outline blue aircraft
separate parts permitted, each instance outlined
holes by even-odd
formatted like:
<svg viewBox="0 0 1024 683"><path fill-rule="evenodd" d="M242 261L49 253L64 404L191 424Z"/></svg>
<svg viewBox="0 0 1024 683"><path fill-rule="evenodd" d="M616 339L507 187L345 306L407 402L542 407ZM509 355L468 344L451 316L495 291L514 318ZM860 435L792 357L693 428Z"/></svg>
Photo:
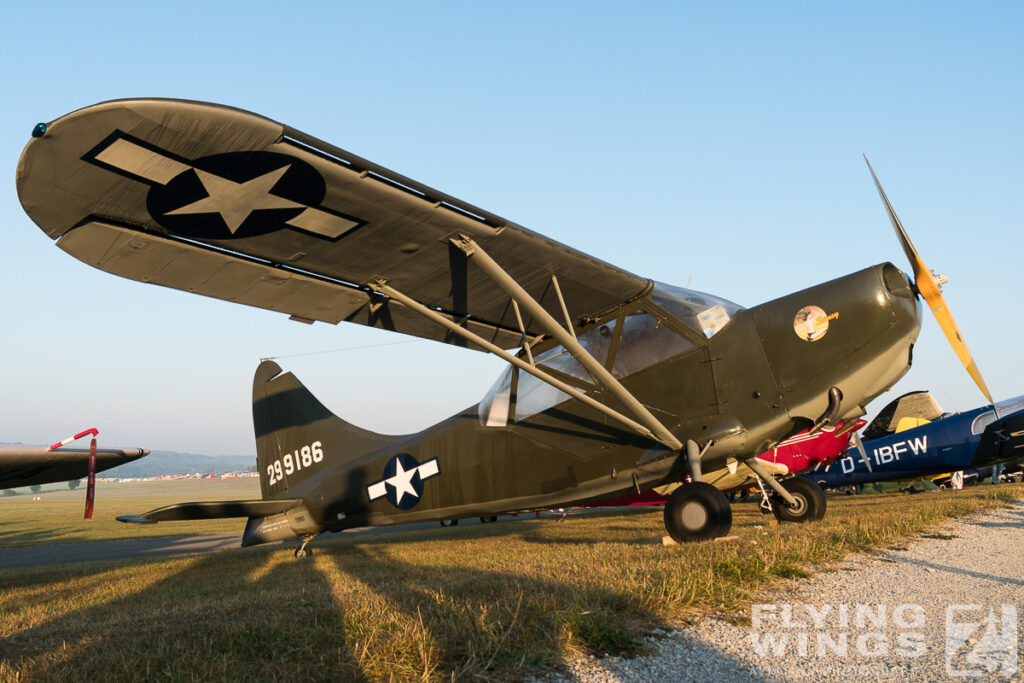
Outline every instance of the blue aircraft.
<svg viewBox="0 0 1024 683"><path fill-rule="evenodd" d="M918 391L900 397L888 405L864 431L863 440L857 438L844 457L804 475L823 488L830 488L884 481L911 480L958 470L981 467L1024 457L1024 396L960 413L943 413L929 393Z"/></svg>

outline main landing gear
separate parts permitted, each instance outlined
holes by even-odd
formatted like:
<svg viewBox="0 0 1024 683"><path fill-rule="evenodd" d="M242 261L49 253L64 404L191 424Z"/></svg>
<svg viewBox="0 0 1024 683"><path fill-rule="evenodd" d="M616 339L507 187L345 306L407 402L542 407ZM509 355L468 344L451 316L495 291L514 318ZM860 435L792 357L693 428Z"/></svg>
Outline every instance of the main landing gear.
<svg viewBox="0 0 1024 683"><path fill-rule="evenodd" d="M725 536L731 528L732 518L732 511L728 501L724 494L713 486L704 482L697 481L682 484L673 491L665 504L664 517L666 528L672 539L679 543L705 540Z"/></svg>
<svg viewBox="0 0 1024 683"><path fill-rule="evenodd" d="M691 542L712 539L727 535L731 529L732 511L726 496L713 486L704 482L683 483L670 495L665 505L664 514L665 525L671 538L678 543ZM792 522L819 521L826 513L826 499L820 488L810 480L802 477L794 477L774 484L784 488L793 502L787 502L779 492L772 492L770 499L771 511L779 521Z"/></svg>

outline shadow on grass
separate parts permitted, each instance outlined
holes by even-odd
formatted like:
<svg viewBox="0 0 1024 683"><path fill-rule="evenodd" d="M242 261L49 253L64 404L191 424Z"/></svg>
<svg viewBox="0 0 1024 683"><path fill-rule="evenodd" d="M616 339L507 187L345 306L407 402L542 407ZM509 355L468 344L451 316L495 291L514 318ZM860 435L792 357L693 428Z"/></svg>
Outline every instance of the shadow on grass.
<svg viewBox="0 0 1024 683"><path fill-rule="evenodd" d="M437 529L409 552L386 535L352 537L318 548L313 560L295 561L290 548L254 548L194 556L99 563L70 569L39 568L7 585L22 594L12 611L27 614L31 626L18 627L19 617L1 625L7 634L0 657L0 678L19 676L42 680L80 679L325 680L448 679L480 676L505 679L536 667L564 670L564 660L572 651L631 656L644 652L643 633L667 626L629 592L572 577L533 576L510 569L474 566L473 546L430 542L429 536L445 532ZM490 524L480 530L480 539L502 545L506 534ZM722 654L709 650L703 656L719 658Z"/></svg>
<svg viewBox="0 0 1024 683"><path fill-rule="evenodd" d="M651 628L664 627L656 615L638 608L630 596L617 591L493 570L452 566L440 558L436 565L411 564L389 555L387 547L354 547L332 553L331 558L338 570L361 582L407 620L421 625L423 641L436 650L437 668L429 673L447 680L466 677L496 676L499 680L526 667L562 667L565 648L585 651L600 655L637 655L645 649L641 634Z"/></svg>
<svg viewBox="0 0 1024 683"><path fill-rule="evenodd" d="M173 560L186 566L147 585L146 573L161 573L162 562L118 563L117 568L137 570L142 579L130 579L122 595L98 604L62 613L6 637L0 661L0 679L16 670L27 679L51 680L103 678L119 680L166 678L177 680L366 680L347 643L345 615L332 597L330 586L311 563L280 562L271 551L227 552ZM85 594L53 596L54 600L89 601ZM111 565L100 565L75 573L111 572ZM47 604L36 604L37 609L48 610Z"/></svg>
<svg viewBox="0 0 1024 683"><path fill-rule="evenodd" d="M0 522L0 547L11 546L27 546L50 543L57 541L63 542L68 541L84 540L88 538L84 528L76 528L66 521L62 520L52 527L27 529L24 524L16 521L8 521ZM39 509L40 518L48 516L49 510Z"/></svg>

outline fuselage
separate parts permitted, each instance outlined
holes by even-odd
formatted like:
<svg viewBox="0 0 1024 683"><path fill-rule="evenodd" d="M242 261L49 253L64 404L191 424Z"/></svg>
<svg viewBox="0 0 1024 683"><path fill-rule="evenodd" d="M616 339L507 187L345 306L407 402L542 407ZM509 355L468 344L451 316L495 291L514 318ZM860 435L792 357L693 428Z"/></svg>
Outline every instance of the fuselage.
<svg viewBox="0 0 1024 683"><path fill-rule="evenodd" d="M500 381L484 401L420 433L402 437L375 437L336 418L276 420L271 409L257 411L258 393L254 388L254 414L269 414L267 426L256 420L264 498L303 498L303 524L290 523L295 535L321 530L485 515L562 506L624 494L683 479L688 473L678 454L553 388L513 369L504 384ZM891 264L882 264L747 310L737 307L708 335L693 330L705 321L685 321L666 315L667 301L640 300L605 316L578 332L581 343L586 340L630 392L682 441L692 439L705 447L704 466L706 472L761 453L808 426L828 409L828 388L838 386L844 398L836 419L859 418L865 405L906 373L920 323L920 309L905 277ZM558 346L534 350L535 360L618 410L625 410L607 391L586 382ZM299 453L316 442L324 455L300 476L265 476L286 469L280 454ZM635 357L638 348L652 344L682 349L651 363ZM816 334L801 317L809 307L821 312ZM252 542L270 540L253 522ZM649 336L629 337L630 325Z"/></svg>

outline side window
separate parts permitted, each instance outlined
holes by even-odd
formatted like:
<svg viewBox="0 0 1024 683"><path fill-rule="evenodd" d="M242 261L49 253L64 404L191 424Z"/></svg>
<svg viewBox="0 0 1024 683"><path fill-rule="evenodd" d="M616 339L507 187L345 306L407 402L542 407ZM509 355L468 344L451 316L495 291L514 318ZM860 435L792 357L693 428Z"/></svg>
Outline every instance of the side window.
<svg viewBox="0 0 1024 683"><path fill-rule="evenodd" d="M626 317L623 326L623 335L615 357L611 374L620 379L695 347L692 343L669 328L651 315L644 313L638 313Z"/></svg>
<svg viewBox="0 0 1024 683"><path fill-rule="evenodd" d="M518 422L572 398L563 392L533 376L523 373L519 383L519 388L516 399L516 407L514 419Z"/></svg>
<svg viewBox="0 0 1024 683"><path fill-rule="evenodd" d="M567 400L571 397L547 383L526 373L520 373L516 402L514 419L518 422ZM565 348L559 345L540 354L535 359L536 363L587 382L592 382L593 378ZM612 320L588 331L577 338L579 342L600 364L605 364L615 329L615 321Z"/></svg>
<svg viewBox="0 0 1024 683"><path fill-rule="evenodd" d="M479 405L479 417L483 426L492 427L501 427L506 425L511 395L511 387L513 374L518 370L509 364L481 401Z"/></svg>
<svg viewBox="0 0 1024 683"><path fill-rule="evenodd" d="M648 313L637 312L623 318L622 333L611 371L614 376L621 379L674 356L694 348L694 344ZM484 397L479 406L479 415L482 425L490 427L501 427L507 425L510 405L514 404L514 421L521 421L570 399L568 394L526 372L521 372L510 366L502 374ZM586 382L594 382L589 372L560 344L535 356L535 364ZM617 329L617 320L611 320L589 330L578 337L579 343L601 364L607 366L608 357Z"/></svg>

